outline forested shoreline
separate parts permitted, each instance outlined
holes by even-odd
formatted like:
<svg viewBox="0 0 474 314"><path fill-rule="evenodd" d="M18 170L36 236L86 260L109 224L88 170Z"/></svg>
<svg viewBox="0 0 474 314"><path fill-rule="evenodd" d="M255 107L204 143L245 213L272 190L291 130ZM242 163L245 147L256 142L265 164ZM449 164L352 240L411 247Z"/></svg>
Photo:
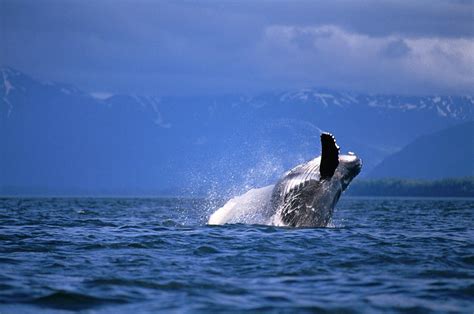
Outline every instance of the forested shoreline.
<svg viewBox="0 0 474 314"><path fill-rule="evenodd" d="M347 191L347 195L354 196L411 196L434 197L474 197L474 177L465 177L463 178L451 178L436 180L426 180L404 179L391 178L383 179L363 179L357 180L352 183Z"/></svg>

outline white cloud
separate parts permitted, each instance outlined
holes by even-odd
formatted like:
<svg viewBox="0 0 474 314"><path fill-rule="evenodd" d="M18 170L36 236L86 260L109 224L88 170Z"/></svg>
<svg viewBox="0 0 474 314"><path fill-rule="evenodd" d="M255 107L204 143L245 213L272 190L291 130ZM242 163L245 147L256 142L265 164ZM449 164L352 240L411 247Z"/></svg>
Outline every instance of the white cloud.
<svg viewBox="0 0 474 314"><path fill-rule="evenodd" d="M378 37L347 31L337 26L329 25L310 27L279 25L271 25L264 30L262 41L259 47L259 59L264 60L262 66L270 77L277 77L286 81L290 79L300 84L361 89L377 92L393 92L418 93L438 91L472 93L474 89L474 40L459 38L412 38L394 35ZM266 55L266 60L261 56Z"/></svg>

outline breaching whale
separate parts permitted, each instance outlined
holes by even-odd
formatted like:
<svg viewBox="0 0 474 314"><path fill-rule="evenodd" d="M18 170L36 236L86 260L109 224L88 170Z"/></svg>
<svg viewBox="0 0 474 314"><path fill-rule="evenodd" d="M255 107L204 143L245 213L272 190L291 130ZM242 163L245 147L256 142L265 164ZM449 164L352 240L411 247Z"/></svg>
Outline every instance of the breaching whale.
<svg viewBox="0 0 474 314"><path fill-rule="evenodd" d="M360 173L362 165L361 161L355 154L339 155L339 148L333 135L329 133L321 133L321 155L286 172L275 185L253 190L230 200L210 217L209 224L239 223L254 223L296 227L324 227L328 225L334 212L334 208L342 193L348 186L354 177Z"/></svg>

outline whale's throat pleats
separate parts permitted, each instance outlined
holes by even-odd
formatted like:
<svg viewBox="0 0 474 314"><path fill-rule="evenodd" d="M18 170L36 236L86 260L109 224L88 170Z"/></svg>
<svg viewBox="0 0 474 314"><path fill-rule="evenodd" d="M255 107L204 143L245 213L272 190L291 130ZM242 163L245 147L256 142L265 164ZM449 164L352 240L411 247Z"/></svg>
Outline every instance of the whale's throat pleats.
<svg viewBox="0 0 474 314"><path fill-rule="evenodd" d="M284 196L281 209L281 218L285 225L294 227L305 226L320 225L322 219L319 211L312 210L312 203L315 191L317 191L320 184L318 180L308 180L293 188L287 193Z"/></svg>
<svg viewBox="0 0 474 314"><path fill-rule="evenodd" d="M322 146L320 169L320 173L321 179L326 179L332 177L339 163L339 147L336 143L335 139L333 135L329 133L321 133L321 148Z"/></svg>

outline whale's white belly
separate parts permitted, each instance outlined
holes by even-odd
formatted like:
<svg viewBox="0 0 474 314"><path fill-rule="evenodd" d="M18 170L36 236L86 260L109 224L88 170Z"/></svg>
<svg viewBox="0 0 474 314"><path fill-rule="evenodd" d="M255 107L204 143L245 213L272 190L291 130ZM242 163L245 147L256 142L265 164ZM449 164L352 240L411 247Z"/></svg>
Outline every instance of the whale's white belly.
<svg viewBox="0 0 474 314"><path fill-rule="evenodd" d="M270 185L262 188L252 189L242 195L230 199L226 204L211 215L207 224L214 225L219 225L229 223L261 224L271 224L272 214L270 206L270 201L274 185Z"/></svg>

